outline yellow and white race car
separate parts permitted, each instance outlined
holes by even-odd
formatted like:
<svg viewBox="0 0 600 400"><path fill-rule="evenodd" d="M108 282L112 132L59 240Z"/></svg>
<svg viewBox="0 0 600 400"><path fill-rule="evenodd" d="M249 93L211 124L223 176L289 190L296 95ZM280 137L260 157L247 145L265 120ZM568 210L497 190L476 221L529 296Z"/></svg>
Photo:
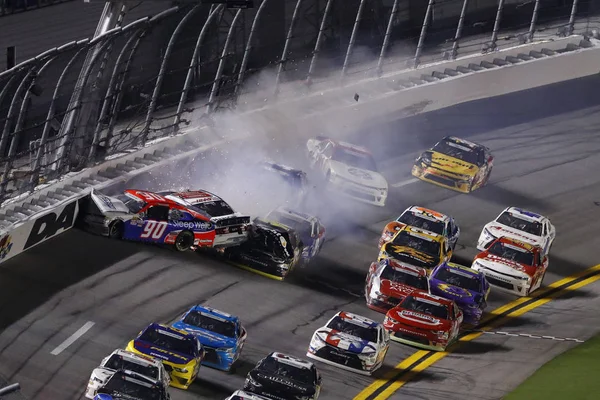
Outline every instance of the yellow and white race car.
<svg viewBox="0 0 600 400"><path fill-rule="evenodd" d="M452 136L448 136L439 141L436 145L421 154L416 160L412 169L412 175L421 180L456 191L464 193L469 193L484 186L488 181L492 170L494 158L489 148L479 144Z"/></svg>

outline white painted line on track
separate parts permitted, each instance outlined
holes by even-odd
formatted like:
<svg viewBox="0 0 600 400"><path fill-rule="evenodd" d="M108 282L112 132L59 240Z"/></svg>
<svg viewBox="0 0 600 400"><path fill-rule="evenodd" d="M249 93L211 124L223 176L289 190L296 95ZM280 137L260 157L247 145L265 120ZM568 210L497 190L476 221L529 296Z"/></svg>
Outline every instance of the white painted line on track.
<svg viewBox="0 0 600 400"><path fill-rule="evenodd" d="M501 331L489 331L475 330L472 332L479 332L490 335L496 335L514 337L522 337L534 339L541 339L559 341L570 341L580 343L584 343L584 341L576 338L567 338L559 337L544 335L538 335L523 333L513 333Z"/></svg>
<svg viewBox="0 0 600 400"><path fill-rule="evenodd" d="M57 355L64 351L68 347L93 327L95 323L91 321L88 321L79 329L62 343L51 352L52 355Z"/></svg>
<svg viewBox="0 0 600 400"><path fill-rule="evenodd" d="M405 186L419 181L419 179L415 178L411 178L391 185L392 187L397 188Z"/></svg>

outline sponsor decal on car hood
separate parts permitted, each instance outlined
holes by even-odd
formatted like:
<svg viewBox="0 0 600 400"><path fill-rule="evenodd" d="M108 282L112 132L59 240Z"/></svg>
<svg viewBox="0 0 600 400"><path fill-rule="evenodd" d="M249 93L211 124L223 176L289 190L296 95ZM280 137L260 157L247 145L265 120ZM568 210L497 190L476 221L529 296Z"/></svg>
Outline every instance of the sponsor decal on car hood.
<svg viewBox="0 0 600 400"><path fill-rule="evenodd" d="M347 180L351 181L357 184L374 188L387 188L388 185L386 179L378 172L366 170L354 167L336 161L330 160L330 167L333 172Z"/></svg>
<svg viewBox="0 0 600 400"><path fill-rule="evenodd" d="M213 347L234 347L237 341L233 338L229 338L220 334L203 329L190 325L186 324L181 321L179 321L172 325L174 328L184 330L194 335L198 338L202 345Z"/></svg>
<svg viewBox="0 0 600 400"><path fill-rule="evenodd" d="M535 245L541 246L543 240L541 237L529 234L520 230L515 229L495 222L491 222L485 227L490 233L496 237L507 237L512 238Z"/></svg>
<svg viewBox="0 0 600 400"><path fill-rule="evenodd" d="M395 297L399 297L403 298L416 289L413 287L386 279L382 279L380 283L380 292L387 296Z"/></svg>
<svg viewBox="0 0 600 400"><path fill-rule="evenodd" d="M440 280L430 279L431 290L432 294L434 294L454 301L461 304L471 304L476 303L474 299L476 295L481 294L454 285L448 284Z"/></svg>
<svg viewBox="0 0 600 400"><path fill-rule="evenodd" d="M175 364L182 365L188 364L189 362L193 360L193 357L189 355L185 355L157 347L149 343L139 340L134 341L134 347L137 351L155 358Z"/></svg>
<svg viewBox="0 0 600 400"><path fill-rule="evenodd" d="M325 340L325 342L332 346L358 354L365 352L369 353L376 350L376 344L352 335L347 334L339 331L324 328L317 332L318 336Z"/></svg>
<svg viewBox="0 0 600 400"><path fill-rule="evenodd" d="M397 321L398 321L405 325L423 329L434 330L447 330L451 326L449 321L440 319L427 314L405 309L392 309L390 312L390 317Z"/></svg>
<svg viewBox="0 0 600 400"><path fill-rule="evenodd" d="M478 172L478 168L476 165L436 152L432 152L431 158L433 166L439 169L453 173L466 175L473 176Z"/></svg>
<svg viewBox="0 0 600 400"><path fill-rule="evenodd" d="M272 375L268 374L258 371L253 371L250 373L252 377L260 382L267 383L267 382L284 386L294 391L299 392L306 393L311 391L311 389L305 385L297 383L294 380L276 375Z"/></svg>
<svg viewBox="0 0 600 400"><path fill-rule="evenodd" d="M485 257L476 259L478 262L491 270L504 274L527 277L532 277L535 271L535 267L523 265L515 262L511 260L505 259L488 253Z"/></svg>

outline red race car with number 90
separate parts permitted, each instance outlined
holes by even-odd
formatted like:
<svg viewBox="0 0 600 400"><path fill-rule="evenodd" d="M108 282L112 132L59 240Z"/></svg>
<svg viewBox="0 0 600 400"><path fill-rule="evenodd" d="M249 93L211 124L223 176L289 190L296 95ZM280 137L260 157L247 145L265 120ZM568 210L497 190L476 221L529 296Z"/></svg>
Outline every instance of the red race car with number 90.
<svg viewBox="0 0 600 400"><path fill-rule="evenodd" d="M224 201L214 194L204 191L172 191L155 193L147 191L129 189L114 197L107 196L95 191L91 192L89 200L83 204L80 224L83 229L112 238L172 245L178 251L185 251L193 247L218 248L238 245L247 240L250 224L250 217L237 213Z"/></svg>

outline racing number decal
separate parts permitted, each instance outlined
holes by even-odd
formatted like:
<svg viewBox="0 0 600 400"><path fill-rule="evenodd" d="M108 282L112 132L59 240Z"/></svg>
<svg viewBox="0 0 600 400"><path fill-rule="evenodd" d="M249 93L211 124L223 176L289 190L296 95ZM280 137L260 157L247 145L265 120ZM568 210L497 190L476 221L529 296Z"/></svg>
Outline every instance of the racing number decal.
<svg viewBox="0 0 600 400"><path fill-rule="evenodd" d="M157 194L148 192L135 192L146 201L154 201L165 202L166 200L165 198Z"/></svg>
<svg viewBox="0 0 600 400"><path fill-rule="evenodd" d="M167 226L167 222L147 221L140 236L140 238L144 239L149 238L157 240L161 238L165 231Z"/></svg>
<svg viewBox="0 0 600 400"><path fill-rule="evenodd" d="M348 171L351 175L358 177L365 180L373 180L373 177L368 172L356 169L357 168L349 168Z"/></svg>

